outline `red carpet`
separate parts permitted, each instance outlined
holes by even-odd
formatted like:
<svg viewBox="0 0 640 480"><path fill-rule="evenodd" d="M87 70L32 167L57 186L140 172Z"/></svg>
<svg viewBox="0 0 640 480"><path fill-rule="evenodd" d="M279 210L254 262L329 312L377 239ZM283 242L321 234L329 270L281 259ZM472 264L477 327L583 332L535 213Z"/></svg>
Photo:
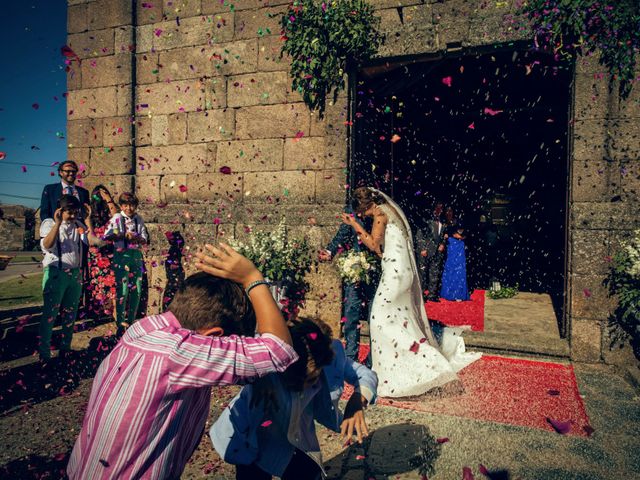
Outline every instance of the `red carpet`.
<svg viewBox="0 0 640 480"><path fill-rule="evenodd" d="M586 411L578 390L572 366L553 363L500 357L486 355L460 372L460 377L465 389L465 393L455 396L417 401L402 401L398 399L380 398L378 404L431 413L448 415L554 431L577 436L589 436L592 431ZM369 346L361 346L360 357L365 358ZM344 393L347 399L350 394L350 389Z"/></svg>
<svg viewBox="0 0 640 480"><path fill-rule="evenodd" d="M473 331L484 331L484 314L485 294L485 290L474 290L469 301L458 302L441 299L440 302L426 302L427 315L430 320L436 320L448 326L470 326Z"/></svg>

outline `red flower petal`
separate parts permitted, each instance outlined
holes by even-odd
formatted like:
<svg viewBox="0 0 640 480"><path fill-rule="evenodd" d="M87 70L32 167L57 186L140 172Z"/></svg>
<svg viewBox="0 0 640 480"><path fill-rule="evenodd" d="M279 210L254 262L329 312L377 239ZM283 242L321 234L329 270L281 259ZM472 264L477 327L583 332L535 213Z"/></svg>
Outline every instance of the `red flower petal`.
<svg viewBox="0 0 640 480"><path fill-rule="evenodd" d="M412 352L417 354L420 345L416 342L414 341L409 350Z"/></svg>
<svg viewBox="0 0 640 480"><path fill-rule="evenodd" d="M552 419L548 417L546 419L548 423L552 426L555 431L560 434L567 434L571 429L571 422L569 421L561 421Z"/></svg>
<svg viewBox="0 0 640 480"><path fill-rule="evenodd" d="M468 467L463 467L463 473L462 480L475 480L475 478L470 468Z"/></svg>
<svg viewBox="0 0 640 480"><path fill-rule="evenodd" d="M185 193L188 189L186 185L180 185L179 188L180 192L184 193L184 191Z"/></svg>
<svg viewBox="0 0 640 480"><path fill-rule="evenodd" d="M266 427L270 426L273 422L271 420L268 420L264 421L261 425L261 427Z"/></svg>
<svg viewBox="0 0 640 480"><path fill-rule="evenodd" d="M219 172L220 170L220 173L227 175L232 173L231 168L227 166L222 166L224 167L220 167Z"/></svg>

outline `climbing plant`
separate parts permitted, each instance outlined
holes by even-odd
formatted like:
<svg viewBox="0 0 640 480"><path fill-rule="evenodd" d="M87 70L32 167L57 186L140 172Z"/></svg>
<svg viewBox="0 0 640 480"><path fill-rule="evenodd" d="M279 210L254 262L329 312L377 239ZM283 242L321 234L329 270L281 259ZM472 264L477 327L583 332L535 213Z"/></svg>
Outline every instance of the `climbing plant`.
<svg viewBox="0 0 640 480"><path fill-rule="evenodd" d="M292 88L301 94L306 105L312 110L317 110L321 118L324 114L327 98L333 90L333 101L337 99L339 92L345 88L345 74L350 68L359 66L377 53L382 37L378 30L380 19L374 15L373 7L364 0L294 0L281 20L283 40L282 55L287 54L291 57L290 74L292 78Z"/></svg>
<svg viewBox="0 0 640 480"><path fill-rule="evenodd" d="M636 0L526 0L520 9L532 22L536 43L539 47L552 51L558 56L574 56L578 54L589 54L600 53L600 63L607 68L612 86L615 80L619 80L619 93L622 98L627 98L632 90L635 79L636 58L640 49L640 2Z"/></svg>

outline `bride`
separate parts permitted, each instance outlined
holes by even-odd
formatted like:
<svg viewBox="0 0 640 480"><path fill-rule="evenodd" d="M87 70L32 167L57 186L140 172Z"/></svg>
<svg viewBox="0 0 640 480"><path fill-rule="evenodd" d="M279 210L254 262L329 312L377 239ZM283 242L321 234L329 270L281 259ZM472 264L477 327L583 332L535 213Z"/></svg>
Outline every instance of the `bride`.
<svg viewBox="0 0 640 480"><path fill-rule="evenodd" d="M372 368L379 376L378 395L386 397L403 397L420 395L457 379L457 372L479 358L481 354L466 352L460 329L445 328L438 342L430 328L422 298L422 290L415 261L413 242L408 222L401 208L389 197L380 191L369 187L361 187L353 191L353 207L357 215L373 217L372 232L367 232L352 215L342 214L343 222L352 227L362 243L381 258L382 274L370 311L370 325Z"/></svg>

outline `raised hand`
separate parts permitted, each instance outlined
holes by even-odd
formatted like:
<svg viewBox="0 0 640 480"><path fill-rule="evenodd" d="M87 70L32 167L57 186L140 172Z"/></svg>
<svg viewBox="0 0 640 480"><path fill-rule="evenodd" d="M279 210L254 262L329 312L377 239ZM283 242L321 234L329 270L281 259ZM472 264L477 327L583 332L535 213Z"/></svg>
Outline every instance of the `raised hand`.
<svg viewBox="0 0 640 480"><path fill-rule="evenodd" d="M341 219L344 224L351 226L357 225L357 223L353 215L345 213L341 213Z"/></svg>
<svg viewBox="0 0 640 480"><path fill-rule="evenodd" d="M54 213L54 219L55 223L60 224L62 221L62 210L61 208L57 208Z"/></svg>
<svg viewBox="0 0 640 480"><path fill-rule="evenodd" d="M195 253L198 260L196 267L202 271L212 275L231 280L241 284L245 288L252 282L258 280L262 280L263 276L251 261L237 252L227 244L221 243L216 247L208 244L204 246L210 255L203 252Z"/></svg>

